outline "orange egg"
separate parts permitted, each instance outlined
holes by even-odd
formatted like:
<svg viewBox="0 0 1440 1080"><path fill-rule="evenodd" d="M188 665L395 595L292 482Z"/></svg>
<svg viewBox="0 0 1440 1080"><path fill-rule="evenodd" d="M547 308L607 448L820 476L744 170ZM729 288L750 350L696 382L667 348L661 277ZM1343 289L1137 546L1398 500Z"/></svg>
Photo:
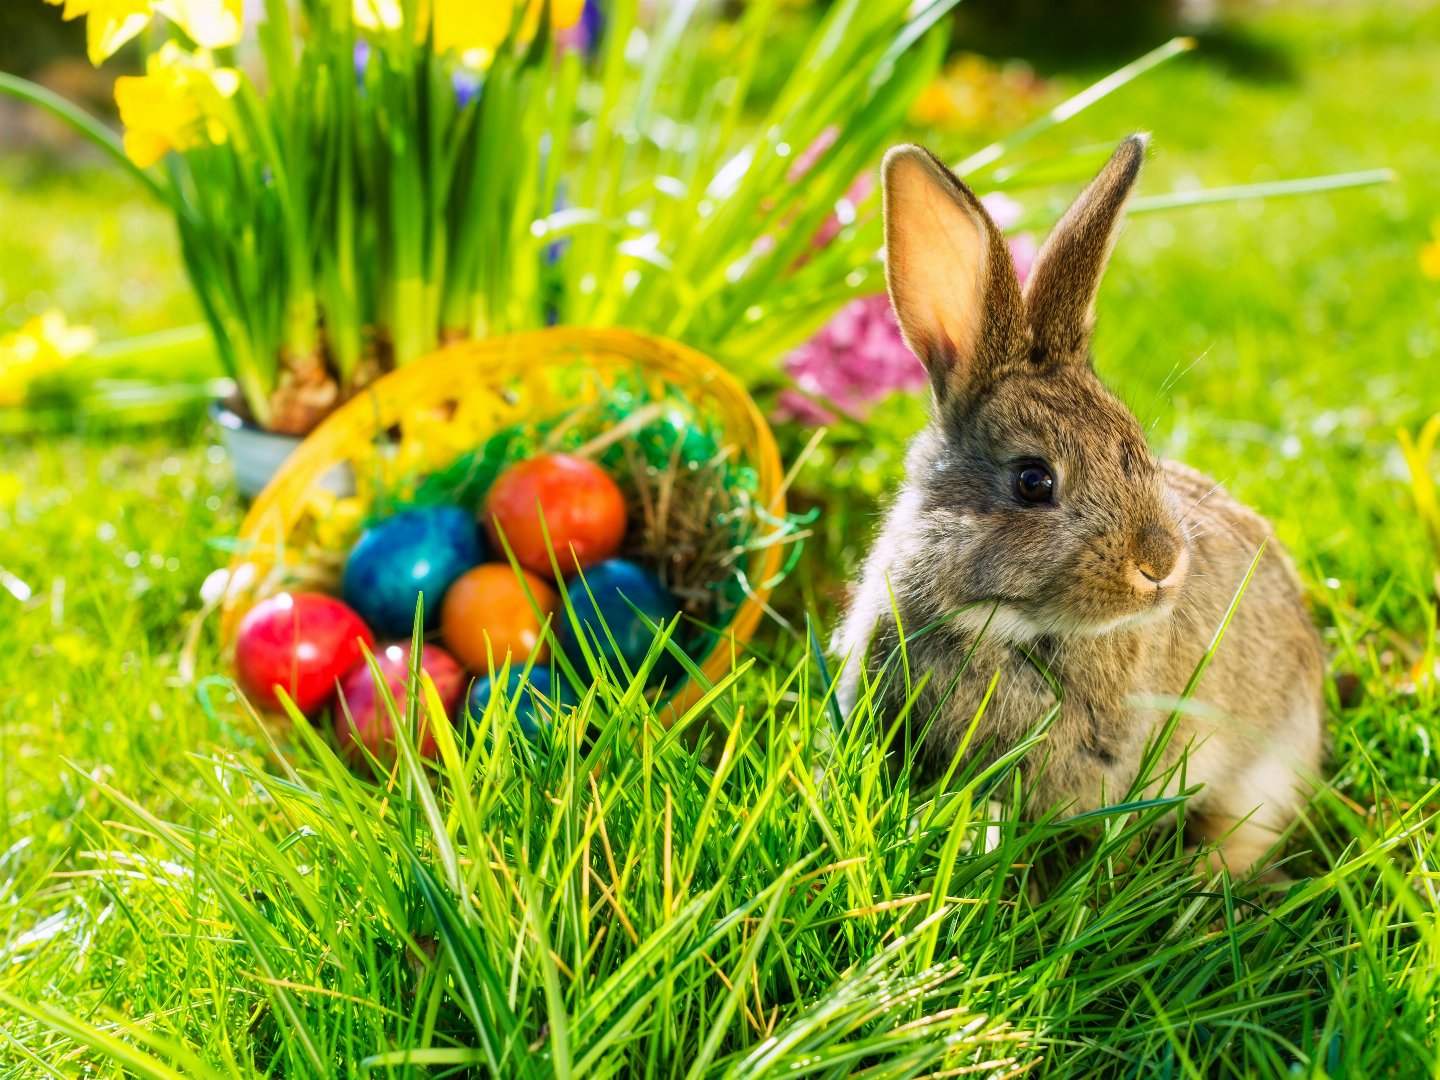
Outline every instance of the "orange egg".
<svg viewBox="0 0 1440 1080"><path fill-rule="evenodd" d="M445 594L441 615L441 631L448 649L475 673L485 674L491 670L491 661L498 670L508 653L512 664L521 664L534 655L539 663L548 657L548 645L539 637L545 616L553 614L561 604L555 589L529 570L516 571L506 563L489 563L477 567L460 576Z"/></svg>

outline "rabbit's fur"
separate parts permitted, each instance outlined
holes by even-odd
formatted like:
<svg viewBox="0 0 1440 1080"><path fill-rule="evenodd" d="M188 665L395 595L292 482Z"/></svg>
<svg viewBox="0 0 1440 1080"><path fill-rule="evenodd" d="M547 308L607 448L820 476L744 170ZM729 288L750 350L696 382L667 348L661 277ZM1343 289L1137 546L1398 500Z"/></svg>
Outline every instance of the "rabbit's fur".
<svg viewBox="0 0 1440 1080"><path fill-rule="evenodd" d="M929 153L913 146L893 149L884 162L887 281L903 334L931 375L933 419L908 451L905 479L867 561L834 646L846 662L839 693L848 712L873 678L883 715L896 716L925 674L929 679L908 713L912 729L929 728L918 751L930 772L947 767L967 736L997 671L998 683L967 745L967 754L993 760L1031 733L1057 700L1050 678L1062 688L1060 715L1021 766L1031 812L1064 803L1077 813L1123 797L1136 775L1143 749L1184 691L1263 543L1265 552L1167 751L1170 763L1189 745L1184 782L1204 784L1187 808L1187 829L1197 839L1217 840L1232 873L1252 867L1293 819L1320 764L1324 721L1320 644L1293 568L1265 522L1192 468L1152 457L1137 419L1097 380L1088 351L1096 291L1146 146L1139 136L1125 141L1047 239L1023 292L1001 233L972 192ZM1053 475L1053 502L1024 502L1017 470L1039 462ZM896 614L908 640L902 662Z"/></svg>

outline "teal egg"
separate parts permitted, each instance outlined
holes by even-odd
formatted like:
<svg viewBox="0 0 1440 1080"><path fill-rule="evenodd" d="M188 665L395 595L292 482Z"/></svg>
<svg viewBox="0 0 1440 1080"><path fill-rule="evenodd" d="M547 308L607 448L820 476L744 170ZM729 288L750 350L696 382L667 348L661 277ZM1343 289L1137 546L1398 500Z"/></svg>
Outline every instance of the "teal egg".
<svg viewBox="0 0 1440 1080"><path fill-rule="evenodd" d="M530 671L528 677L519 668L509 671L503 695L514 703L515 720L522 734L533 743L539 740L543 730L549 727L552 707L561 706L560 695L556 694L548 669L536 667ZM472 723L476 723L495 693L495 679L487 676L476 679L471 688L467 701Z"/></svg>
<svg viewBox="0 0 1440 1080"><path fill-rule="evenodd" d="M353 548L346 564L343 583L343 597L382 638L410 638L418 599L423 595L426 630L438 626L443 595L458 576L484 561L485 553L476 516L455 505L439 505L406 509L367 528Z"/></svg>
<svg viewBox="0 0 1440 1080"><path fill-rule="evenodd" d="M588 568L568 584L567 593L592 649L598 648L618 673L621 660L632 671L640 665L652 645L654 634L645 620L661 626L681 611L679 603L654 574L636 563L622 559L610 559ZM570 620L561 622L557 636L561 647L579 671L585 668L584 655ZM656 668L670 669L668 663L663 663Z"/></svg>

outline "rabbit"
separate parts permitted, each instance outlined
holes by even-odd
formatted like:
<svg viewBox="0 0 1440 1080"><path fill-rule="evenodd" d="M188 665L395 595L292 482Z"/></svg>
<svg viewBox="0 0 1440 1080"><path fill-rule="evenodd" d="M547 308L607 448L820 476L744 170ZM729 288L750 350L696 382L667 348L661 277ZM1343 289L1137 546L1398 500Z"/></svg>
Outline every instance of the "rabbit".
<svg viewBox="0 0 1440 1080"><path fill-rule="evenodd" d="M916 145L892 148L882 167L887 285L903 338L928 371L932 395L931 421L908 449L904 480L866 561L831 647L844 662L836 693L848 716L863 694L875 694L881 716L895 717L920 687L908 715L920 773L934 775L962 755L990 762L1019 745L1060 699L1060 708L1043 740L1019 762L1027 811L1090 811L1123 798L1136 778L1145 747L1176 706L1262 547L1248 587L1161 760L1172 765L1188 746L1182 786L1202 785L1185 808L1187 840L1215 842L1230 874L1251 870L1295 819L1321 766L1324 720L1322 650L1297 573L1265 521L1195 469L1152 456L1137 418L1097 379L1089 350L1098 286L1144 157L1147 138L1127 138L1047 237L1022 290L1004 238L975 194L934 156Z"/></svg>

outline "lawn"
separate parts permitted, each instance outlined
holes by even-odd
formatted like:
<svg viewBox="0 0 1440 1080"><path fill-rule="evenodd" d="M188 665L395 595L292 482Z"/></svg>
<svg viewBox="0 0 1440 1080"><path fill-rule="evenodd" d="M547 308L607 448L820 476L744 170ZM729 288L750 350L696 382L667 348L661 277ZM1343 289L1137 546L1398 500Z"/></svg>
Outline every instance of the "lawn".
<svg viewBox="0 0 1440 1080"><path fill-rule="evenodd" d="M890 775L864 715L836 736L806 618L822 641L924 405L892 400L865 423L838 424L799 478L798 499L821 510L803 562L776 599L790 626L764 626L750 656L710 703L707 745L665 734L631 688L605 684L587 710L600 738L581 752L578 721L553 754L531 754L505 735L455 751L435 788L406 769L388 792L353 777L301 729L266 732L227 691L212 622L188 640L203 580L224 562L242 511L201 415L142 432L104 428L3 444L0 526L0 1075L705 1075L1390 1076L1440 1075L1440 690L1409 673L1436 650L1436 559L1411 498L1396 435L1440 409L1440 283L1421 274L1420 251L1440 226L1440 7L1414 4L1265 6L1235 36L1165 66L1048 136L1035 152L1151 130L1155 142L1141 194L1389 166L1394 183L1331 194L1134 216L1101 292L1098 367L1149 426L1156 449L1207 470L1272 519L1299 562L1345 696L1331 693L1329 780L1286 845L1286 884L1198 880L1168 834L1128 851L1163 810L1141 807L1084 822L1022 822L990 809L974 781L941 793ZM90 166L59 172L14 159L0 162L0 317L6 330L54 300L75 320L137 333L193 318L165 218L122 178ZM787 426L778 433L792 455L810 433Z"/></svg>

